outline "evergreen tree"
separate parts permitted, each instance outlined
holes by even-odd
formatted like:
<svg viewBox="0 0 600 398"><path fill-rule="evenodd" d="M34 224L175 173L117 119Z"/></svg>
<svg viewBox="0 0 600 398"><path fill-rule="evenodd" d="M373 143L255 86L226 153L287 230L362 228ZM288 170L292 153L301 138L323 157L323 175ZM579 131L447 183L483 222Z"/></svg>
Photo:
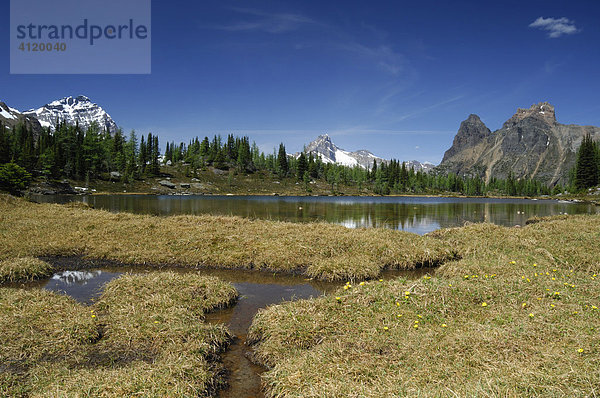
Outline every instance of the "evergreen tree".
<svg viewBox="0 0 600 398"><path fill-rule="evenodd" d="M157 175L161 174L160 173L159 157L160 155L159 144L159 140L157 135L153 136L153 140L151 156L151 169L152 174Z"/></svg>
<svg viewBox="0 0 600 398"><path fill-rule="evenodd" d="M310 177L313 178L318 178L318 175L319 171L317 163L314 157L312 151L309 155L308 164L308 172Z"/></svg>
<svg viewBox="0 0 600 398"><path fill-rule="evenodd" d="M209 158L210 150L210 143L208 137L204 137L200 145L200 153L199 153L201 157L204 162L210 162L212 159Z"/></svg>
<svg viewBox="0 0 600 398"><path fill-rule="evenodd" d="M216 154L214 158L213 165L216 168L221 169L225 169L227 168L226 163L226 156L225 152L227 148L223 147L216 151Z"/></svg>
<svg viewBox="0 0 600 398"><path fill-rule="evenodd" d="M252 171L253 167L252 166L252 160L250 146L248 137L244 137L238 141L238 147L237 164L240 171Z"/></svg>
<svg viewBox="0 0 600 398"><path fill-rule="evenodd" d="M146 172L146 168L148 160L148 158L147 147L144 139L144 135L141 135L139 151L139 159L140 173L143 174Z"/></svg>
<svg viewBox="0 0 600 398"><path fill-rule="evenodd" d="M289 170L287 155L284 144L280 143L278 154L277 156L278 168L279 175L282 177L286 176Z"/></svg>
<svg viewBox="0 0 600 398"><path fill-rule="evenodd" d="M590 134L586 134L583 139L577 154L575 170L575 188L579 190L592 187L598 184L598 178L599 174L598 165L598 151L595 143L592 139Z"/></svg>
<svg viewBox="0 0 600 398"><path fill-rule="evenodd" d="M10 160L10 150L9 146L10 146L9 136L3 123L0 120L0 164L8 163Z"/></svg>
<svg viewBox="0 0 600 398"><path fill-rule="evenodd" d="M298 159L297 166L297 176L298 180L303 180L305 174L308 170L308 164L304 152L301 152Z"/></svg>
<svg viewBox="0 0 600 398"><path fill-rule="evenodd" d="M114 169L115 169L122 173L124 172L126 163L126 159L123 152L124 140L121 129L118 129L115 134L113 142L113 146L112 150L114 162Z"/></svg>
<svg viewBox="0 0 600 398"><path fill-rule="evenodd" d="M130 181L137 177L137 167L138 147L136 134L133 129L130 134L129 139L124 146L124 155L126 159L126 165L125 169L124 176L127 181Z"/></svg>
<svg viewBox="0 0 600 398"><path fill-rule="evenodd" d="M377 163L375 159L374 158L373 163L370 173L369 179L370 181L374 181L376 177L377 173Z"/></svg>
<svg viewBox="0 0 600 398"><path fill-rule="evenodd" d="M169 142L166 143L165 156L165 163L169 161L173 162L172 161L172 153L171 148Z"/></svg>
<svg viewBox="0 0 600 398"><path fill-rule="evenodd" d="M237 154L237 149L235 143L235 139L233 135L229 134L227 139L226 150L227 161L229 162L233 162L237 160L238 152Z"/></svg>
<svg viewBox="0 0 600 398"><path fill-rule="evenodd" d="M5 190L14 194L17 194L28 186L31 180L31 175L22 167L12 162L0 166L0 189Z"/></svg>

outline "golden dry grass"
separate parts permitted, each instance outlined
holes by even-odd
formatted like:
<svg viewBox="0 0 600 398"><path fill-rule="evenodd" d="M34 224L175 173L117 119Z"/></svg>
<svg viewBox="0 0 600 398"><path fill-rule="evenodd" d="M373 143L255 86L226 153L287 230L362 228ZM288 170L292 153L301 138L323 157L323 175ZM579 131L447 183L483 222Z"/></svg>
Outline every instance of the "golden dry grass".
<svg viewBox="0 0 600 398"><path fill-rule="evenodd" d="M454 251L439 240L422 237L409 233L384 229L353 229L322 223L299 224L214 216L186 216L160 217L106 212L79 206L35 204L0 195L0 245L3 249L0 259L28 256L72 255L79 254L94 258L108 259L137 264L156 263L186 266L210 266L230 268L248 268L287 272L302 272L309 276L326 280L376 277L383 268L410 269L420 265L432 265L454 257Z"/></svg>
<svg viewBox="0 0 600 398"><path fill-rule="evenodd" d="M410 396L444 397L465 396L500 397L552 397L595 396L600 393L600 278L600 251L596 249L600 236L600 216L578 216L548 220L521 228L508 228L485 224L439 231L431 235L456 247L463 258L442 265L434 275L417 281L368 282L341 289L331 296L273 306L257 314L250 331L250 339L255 349L255 359L271 368L262 376L267 397L375 397Z"/></svg>
<svg viewBox="0 0 600 398"><path fill-rule="evenodd" d="M22 257L18 258L12 258L0 261L0 284L8 282L17 282L28 281L40 278L46 277L52 274L53 268L51 265L41 260L31 257Z"/></svg>
<svg viewBox="0 0 600 398"><path fill-rule="evenodd" d="M168 272L155 272L145 275L126 275L109 283L99 302L88 308L67 297L42 290L31 290L0 288L0 323L3 335L0 341L0 396L64 397L81 396L120 397L125 396L167 396L176 397L208 395L224 384L217 361L217 353L230 341L230 335L224 326L204 323L205 312L227 305L238 295L232 286L215 278Z"/></svg>

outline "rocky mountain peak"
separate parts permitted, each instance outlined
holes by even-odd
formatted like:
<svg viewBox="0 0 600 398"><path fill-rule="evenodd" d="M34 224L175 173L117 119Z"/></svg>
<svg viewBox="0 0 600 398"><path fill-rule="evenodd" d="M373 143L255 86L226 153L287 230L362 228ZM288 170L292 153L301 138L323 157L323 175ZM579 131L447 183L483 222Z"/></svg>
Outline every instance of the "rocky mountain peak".
<svg viewBox="0 0 600 398"><path fill-rule="evenodd" d="M87 97L83 95L80 95L76 97L69 96L59 100L54 101L48 105L61 106L71 106L80 105L85 107L86 106L91 106L96 105L91 103L91 100ZM86 103L90 103L91 104L86 104Z"/></svg>
<svg viewBox="0 0 600 398"><path fill-rule="evenodd" d="M25 115L17 110L0 101L0 121L6 128L10 128L15 127L18 123L23 123L36 134L41 132L42 128L40 124L36 118Z"/></svg>
<svg viewBox="0 0 600 398"><path fill-rule="evenodd" d="M467 148L473 147L484 141L488 137L492 134L490 130L481 120L478 115L472 114L462 122L458 131L454 139L452 147L445 152L442 163L451 158L459 152Z"/></svg>
<svg viewBox="0 0 600 398"><path fill-rule="evenodd" d="M335 159L335 154L338 149L333 143L327 133L318 136L315 140L309 143L306 148L305 152L308 153L312 152L316 154L320 154L322 157L330 159Z"/></svg>
<svg viewBox="0 0 600 398"><path fill-rule="evenodd" d="M550 125L556 124L555 107L547 102L541 102L537 104L533 104L529 109L522 108L518 108L515 114L506 122L505 121L504 127L509 127L515 125L523 120L527 118L533 118L544 122Z"/></svg>
<svg viewBox="0 0 600 398"><path fill-rule="evenodd" d="M37 118L43 127L49 127L54 131L57 120L65 122L72 125L78 124L84 130L91 126L92 122L96 122L101 129L107 129L112 135L116 132L118 128L116 124L107 112L83 94L75 97L69 96L49 103L38 109L32 109L22 113Z"/></svg>
<svg viewBox="0 0 600 398"><path fill-rule="evenodd" d="M472 115L460 125L452 146L445 154L440 166L444 170L461 175L477 175L489 181L492 177L505 178L510 174L518 178L535 178L544 183L553 184L564 184L568 182L568 176L575 163L577 149L585 134L591 134L594 140L600 137L600 128L591 126L563 125L556 121L555 108L547 102L540 102L527 109L519 108L515 114L504 123L503 127L491 133L477 117Z"/></svg>
<svg viewBox="0 0 600 398"><path fill-rule="evenodd" d="M345 165L350 167L359 166L367 169L371 167L374 161L380 163L389 161L375 155L366 149L362 149L355 151L347 151L336 146L332 141L328 134L322 134L306 146L304 152L319 156L324 163L335 163ZM415 169L415 171L421 170L428 171L435 166L429 163L423 163L416 161L408 161L407 166ZM301 153L296 153L294 156L298 157Z"/></svg>

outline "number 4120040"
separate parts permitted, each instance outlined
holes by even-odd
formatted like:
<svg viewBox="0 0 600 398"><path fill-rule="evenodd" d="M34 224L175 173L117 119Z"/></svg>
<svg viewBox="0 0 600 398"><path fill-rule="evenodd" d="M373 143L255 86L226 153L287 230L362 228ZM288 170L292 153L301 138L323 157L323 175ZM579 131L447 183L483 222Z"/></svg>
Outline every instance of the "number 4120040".
<svg viewBox="0 0 600 398"><path fill-rule="evenodd" d="M60 52L65 52L67 47L65 43L40 43L32 42L34 43L26 42L22 42L18 48L18 49L22 51L33 52L53 52L51 51Z"/></svg>

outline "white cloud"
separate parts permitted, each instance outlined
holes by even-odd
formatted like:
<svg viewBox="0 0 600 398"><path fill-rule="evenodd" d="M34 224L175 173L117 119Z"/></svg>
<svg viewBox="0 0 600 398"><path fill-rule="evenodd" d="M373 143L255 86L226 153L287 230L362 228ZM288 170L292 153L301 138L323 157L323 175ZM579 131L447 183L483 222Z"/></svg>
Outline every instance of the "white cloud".
<svg viewBox="0 0 600 398"><path fill-rule="evenodd" d="M568 35L577 33L578 31L574 23L574 21L570 20L565 17L559 18L549 18L539 17L533 22L529 25L529 27L547 31L550 38L557 38L563 35Z"/></svg>
<svg viewBox="0 0 600 398"><path fill-rule="evenodd" d="M232 8L233 11L246 16L254 20L233 23L229 25L219 26L215 27L216 29L235 32L240 31L262 31L274 34L283 33L299 29L302 25L315 23L315 21L309 18L299 14L285 13L272 13L264 12L259 10L243 8Z"/></svg>
<svg viewBox="0 0 600 398"><path fill-rule="evenodd" d="M370 47L354 42L340 44L339 48L346 51L353 53L366 59L372 60L378 67L389 74L396 75L403 71L405 60L403 55L394 51L392 48L386 45L382 45L375 47Z"/></svg>

